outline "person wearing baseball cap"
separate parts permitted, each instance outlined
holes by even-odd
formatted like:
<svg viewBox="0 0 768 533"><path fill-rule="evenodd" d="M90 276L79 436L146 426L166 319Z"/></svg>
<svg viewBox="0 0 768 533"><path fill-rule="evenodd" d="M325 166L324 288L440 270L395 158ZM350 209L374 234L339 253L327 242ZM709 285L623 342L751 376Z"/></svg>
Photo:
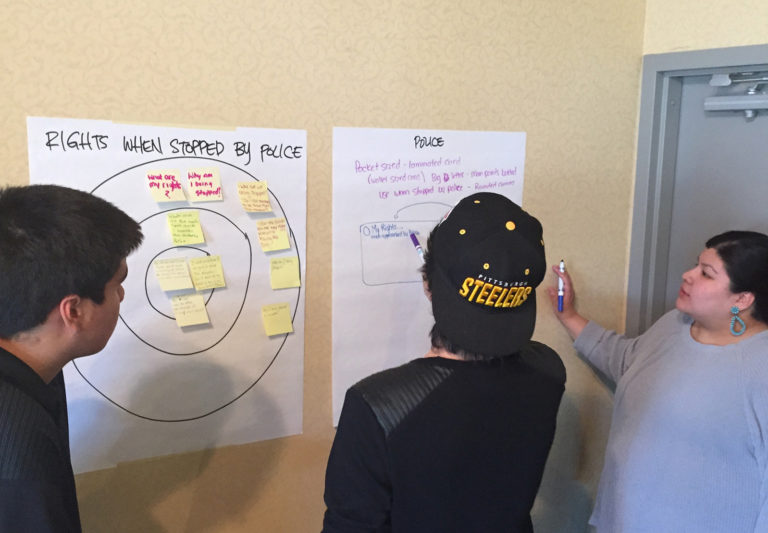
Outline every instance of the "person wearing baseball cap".
<svg viewBox="0 0 768 533"><path fill-rule="evenodd" d="M431 332L431 349L424 357L365 378L348 389L326 470L324 532L532 532L531 511L554 435L557 412L565 385L565 369L557 353L532 339L536 316L536 289L547 271L541 223L513 202L500 194L483 192L463 198L430 233L422 271L425 291L431 302L435 323Z"/></svg>

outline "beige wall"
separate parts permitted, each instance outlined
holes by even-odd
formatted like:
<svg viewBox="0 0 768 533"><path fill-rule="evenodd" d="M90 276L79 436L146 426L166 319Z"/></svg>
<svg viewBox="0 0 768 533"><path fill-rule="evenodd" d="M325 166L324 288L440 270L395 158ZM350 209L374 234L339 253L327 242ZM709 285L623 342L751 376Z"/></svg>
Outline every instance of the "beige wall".
<svg viewBox="0 0 768 533"><path fill-rule="evenodd" d="M621 327L623 316L637 107L645 6L642 0L591 0L571 2L548 0L484 0L480 2L285 0L203 2L171 0L104 1L64 0L59 2L17 1L0 5L0 161L4 170L0 183L24 184L28 181L25 116L54 116L157 123L299 128L308 130L308 235L304 434L296 437L137 462L77 477L85 531L222 531L308 532L320 530L324 468L332 437L331 398L331 128L339 126L526 131L528 136L524 205L542 220L550 263L565 257L578 286L581 309L609 327ZM555 443L535 511L542 531L583 531L599 472L611 403L610 395L577 358L541 292L537 337L562 353L569 375Z"/></svg>
<svg viewBox="0 0 768 533"><path fill-rule="evenodd" d="M760 44L768 44L768 3L763 0L674 0L646 0L645 37L643 53L650 54Z"/></svg>

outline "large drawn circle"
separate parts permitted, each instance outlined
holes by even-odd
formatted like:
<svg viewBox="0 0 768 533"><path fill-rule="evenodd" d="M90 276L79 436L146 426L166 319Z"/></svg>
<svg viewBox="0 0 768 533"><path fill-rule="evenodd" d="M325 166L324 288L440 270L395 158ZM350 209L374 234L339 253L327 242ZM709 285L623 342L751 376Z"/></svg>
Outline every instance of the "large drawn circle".
<svg viewBox="0 0 768 533"><path fill-rule="evenodd" d="M217 215L222 217L244 236L243 243L247 244L249 255L248 279L243 292L243 298L239 308L241 312L246 302L248 288L253 262L253 256L252 247L246 232L224 216L208 208L192 207L181 207L161 211L151 215L138 222L143 226L149 221L160 215L164 215L170 211L183 210L203 210ZM240 315L238 311L231 324L221 336L222 337L215 338L213 342L192 351L181 352L171 351L168 349L164 349L148 341L132 328L128 320L121 315L121 319L123 323L138 339L146 344L150 347L163 353L176 356L186 356L201 353L214 347L226 337L233 329ZM157 310L152 303L147 286L147 276L146 272L144 278L145 292L148 303L151 308ZM175 250L191 248L188 246L174 247ZM166 313L159 312L163 317L169 317ZM150 270L152 264L148 264L146 271ZM211 254L203 249L204 254L210 255ZM160 254L155 254L152 259L156 258ZM161 252L168 252L167 248ZM210 303L210 296L206 304Z"/></svg>
<svg viewBox="0 0 768 533"><path fill-rule="evenodd" d="M295 236L288 217L275 194L268 189L274 212L263 216L245 213L237 198L235 182L260 179L245 170L225 161L204 157L168 157L145 162L128 168L104 180L91 191L121 208L142 224L145 235L145 242L129 259L129 274L126 280L126 298L121 308L120 321L112 338L120 337L120 346L131 345L126 339L133 339L132 350L73 361L76 370L90 387L110 402L129 414L148 420L164 422L180 422L199 419L220 411L241 398L259 382L274 363L287 341L287 334L248 343L248 350L261 350L257 357L244 363L231 361L227 355L227 336L236 326L239 335L256 335L263 332L258 316L261 303L247 293L252 284L263 284L269 280L269 255L259 250L254 219L283 216L286 220L293 254L301 261ZM151 312L169 322L149 304L149 294L145 292L150 259L169 248L169 242L154 234L147 235L146 225L154 220L164 220L163 213L173 209L198 209L201 213L201 223L208 232L218 232L218 225L210 222L214 219L225 219L229 222L219 222L240 231L249 256L248 267L242 280L227 279L227 287L218 291L217 298L233 290L230 285L244 291L238 314L222 336L218 325L185 328L184 334L188 336L217 336L219 340L199 344L198 349L176 352L151 345L145 339L146 320L137 327L130 327L134 320L128 315ZM173 161L186 168L219 166L224 196L223 202L189 203L154 204L145 188L146 171L158 168L169 168ZM131 368L131 358L141 359L144 372L151 371L152 365L146 362L153 358L171 370L167 375L180 376L177 382L171 383L161 401L126 397L124 389L131 378L141 384L142 376L117 375L118 369ZM196 360L200 369L217 363L230 372L225 390L216 390L205 373L194 368ZM301 292L300 288L282 291L280 298L293 300L292 319L296 318ZM143 295L147 305L138 305L136 299ZM120 364L110 361L112 357L121 358ZM236 306L228 306L234 314ZM142 194L146 196L145 200L137 197ZM185 403L180 407L172 402ZM203 215L210 218L203 223Z"/></svg>

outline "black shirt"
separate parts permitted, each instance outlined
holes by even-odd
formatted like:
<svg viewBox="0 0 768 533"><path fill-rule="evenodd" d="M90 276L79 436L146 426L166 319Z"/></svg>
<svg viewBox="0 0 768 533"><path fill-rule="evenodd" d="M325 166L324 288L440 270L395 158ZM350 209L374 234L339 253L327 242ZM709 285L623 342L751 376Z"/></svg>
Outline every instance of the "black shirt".
<svg viewBox="0 0 768 533"><path fill-rule="evenodd" d="M541 343L532 342L516 355L484 361L467 361L425 357L366 378L348 390L326 471L324 532L484 532L532 532L530 513L554 436L556 417L565 382L565 368L556 353Z"/></svg>
<svg viewBox="0 0 768 533"><path fill-rule="evenodd" d="M47 384L29 367L15 356L0 348L0 531L16 531L28 533L77 532L81 530L74 478L70 459L66 397L62 372Z"/></svg>

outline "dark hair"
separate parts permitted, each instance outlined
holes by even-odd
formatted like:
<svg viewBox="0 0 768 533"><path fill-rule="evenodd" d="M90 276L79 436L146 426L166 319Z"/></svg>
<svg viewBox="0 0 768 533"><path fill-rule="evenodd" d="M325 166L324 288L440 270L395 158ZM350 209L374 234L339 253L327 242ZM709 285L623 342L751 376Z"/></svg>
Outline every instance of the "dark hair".
<svg viewBox="0 0 768 533"><path fill-rule="evenodd" d="M463 348L450 341L435 323L430 332L431 346L436 349L443 349L456 355L465 360L484 360L491 359L498 356L490 356L474 352ZM433 250L434 242L433 237L437 229L437 225L431 232L427 240L426 249L424 252L424 263L421 268L422 278L426 283L427 289L431 291L431 281L434 274L435 265L434 256L431 252Z"/></svg>
<svg viewBox="0 0 768 533"><path fill-rule="evenodd" d="M764 323L768 323L768 235L751 231L729 231L710 238L706 243L706 247L714 249L724 264L727 273L730 279L730 289L732 293L750 292L754 295L755 299L751 315L757 320Z"/></svg>
<svg viewBox="0 0 768 533"><path fill-rule="evenodd" d="M44 322L50 312L66 295L75 294L100 304L104 301L104 286L116 273L122 260L141 243L143 237L138 223L112 204L86 192L55 185L33 185L0 189L0 338L8 339L20 332L26 331Z"/></svg>

